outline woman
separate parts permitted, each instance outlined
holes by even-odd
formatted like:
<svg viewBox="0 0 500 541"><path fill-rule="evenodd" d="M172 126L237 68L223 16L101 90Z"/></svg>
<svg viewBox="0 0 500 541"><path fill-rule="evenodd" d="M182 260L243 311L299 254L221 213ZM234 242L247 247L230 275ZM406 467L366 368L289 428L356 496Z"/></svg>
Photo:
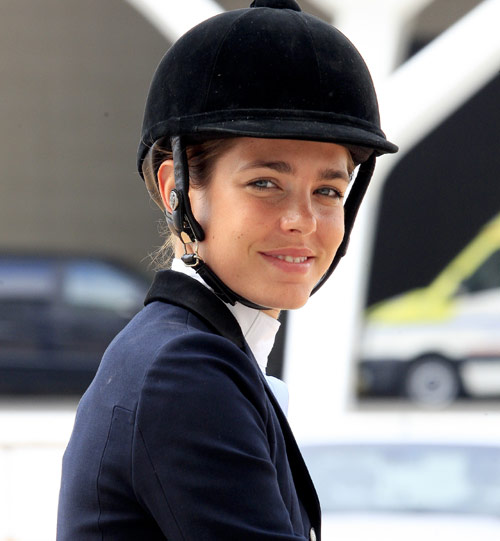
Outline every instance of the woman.
<svg viewBox="0 0 500 541"><path fill-rule="evenodd" d="M324 283L345 251L350 230L373 169L376 155L397 150L380 129L376 97L366 66L350 42L332 27L302 12L294 0L260 0L247 9L229 12L208 20L186 34L165 54L150 87L138 156L139 169L153 198L164 209L174 240L175 258L172 269L158 272L142 310L109 346L94 380L79 405L73 434L64 457L58 528L58 540L278 540L320 539L320 510L316 494L285 417L286 400L277 381L267 382L264 368L278 325L279 310L299 308ZM343 201L355 167L361 164L344 207Z"/></svg>

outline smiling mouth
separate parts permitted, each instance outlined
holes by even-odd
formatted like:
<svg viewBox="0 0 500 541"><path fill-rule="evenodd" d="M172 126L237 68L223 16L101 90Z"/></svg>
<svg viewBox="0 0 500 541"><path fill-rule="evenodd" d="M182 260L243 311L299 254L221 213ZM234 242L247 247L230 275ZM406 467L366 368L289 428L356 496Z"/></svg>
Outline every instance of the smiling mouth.
<svg viewBox="0 0 500 541"><path fill-rule="evenodd" d="M275 255L271 256L274 257L280 260L285 261L289 263L303 263L307 261L309 257L296 257L281 255Z"/></svg>

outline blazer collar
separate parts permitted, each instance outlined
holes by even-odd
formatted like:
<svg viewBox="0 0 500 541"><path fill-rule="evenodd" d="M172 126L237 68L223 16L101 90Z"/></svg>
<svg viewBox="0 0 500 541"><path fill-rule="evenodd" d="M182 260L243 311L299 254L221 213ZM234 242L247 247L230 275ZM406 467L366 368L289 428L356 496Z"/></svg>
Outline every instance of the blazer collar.
<svg viewBox="0 0 500 541"><path fill-rule="evenodd" d="M157 273L144 301L145 306L154 301L163 301L184 308L194 313L216 332L222 336L230 340L241 349L245 349L245 341L239 324L224 303L211 291L207 287L185 274L169 270L164 270Z"/></svg>

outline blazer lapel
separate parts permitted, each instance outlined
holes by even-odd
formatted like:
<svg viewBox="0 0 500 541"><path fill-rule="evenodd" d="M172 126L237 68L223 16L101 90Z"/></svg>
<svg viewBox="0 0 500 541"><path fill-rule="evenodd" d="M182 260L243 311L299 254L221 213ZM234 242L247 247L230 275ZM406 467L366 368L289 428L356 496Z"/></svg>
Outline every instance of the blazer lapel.
<svg viewBox="0 0 500 541"><path fill-rule="evenodd" d="M230 340L252 358L263 382L268 397L276 413L285 441L288 459L297 492L301 495L300 499L317 534L318 541L320 541L321 512L318 497L312 481L288 422L279 404L257 364L242 334L240 326L232 314L221 300L209 289L197 281L181 273L169 270L158 272L148 293L145 300L145 305L155 301L162 301L186 308L205 321L214 331Z"/></svg>
<svg viewBox="0 0 500 541"><path fill-rule="evenodd" d="M290 427L288 421L263 374L262 376L267 395L273 406L277 416L285 441L288 459L297 491L301 496L302 503L316 532L317 540L321 541L321 514L320 503L314 485Z"/></svg>

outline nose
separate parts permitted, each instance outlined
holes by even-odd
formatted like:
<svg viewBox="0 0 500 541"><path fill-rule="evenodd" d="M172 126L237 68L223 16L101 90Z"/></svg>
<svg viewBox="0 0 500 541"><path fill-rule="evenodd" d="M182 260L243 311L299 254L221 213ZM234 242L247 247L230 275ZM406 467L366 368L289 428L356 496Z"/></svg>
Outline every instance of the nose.
<svg viewBox="0 0 500 541"><path fill-rule="evenodd" d="M298 197L294 202L289 201L287 206L284 210L280 220L280 226L282 230L288 233L297 233L303 235L307 235L316 231L317 225L317 219L314 213L310 200L306 197Z"/></svg>

